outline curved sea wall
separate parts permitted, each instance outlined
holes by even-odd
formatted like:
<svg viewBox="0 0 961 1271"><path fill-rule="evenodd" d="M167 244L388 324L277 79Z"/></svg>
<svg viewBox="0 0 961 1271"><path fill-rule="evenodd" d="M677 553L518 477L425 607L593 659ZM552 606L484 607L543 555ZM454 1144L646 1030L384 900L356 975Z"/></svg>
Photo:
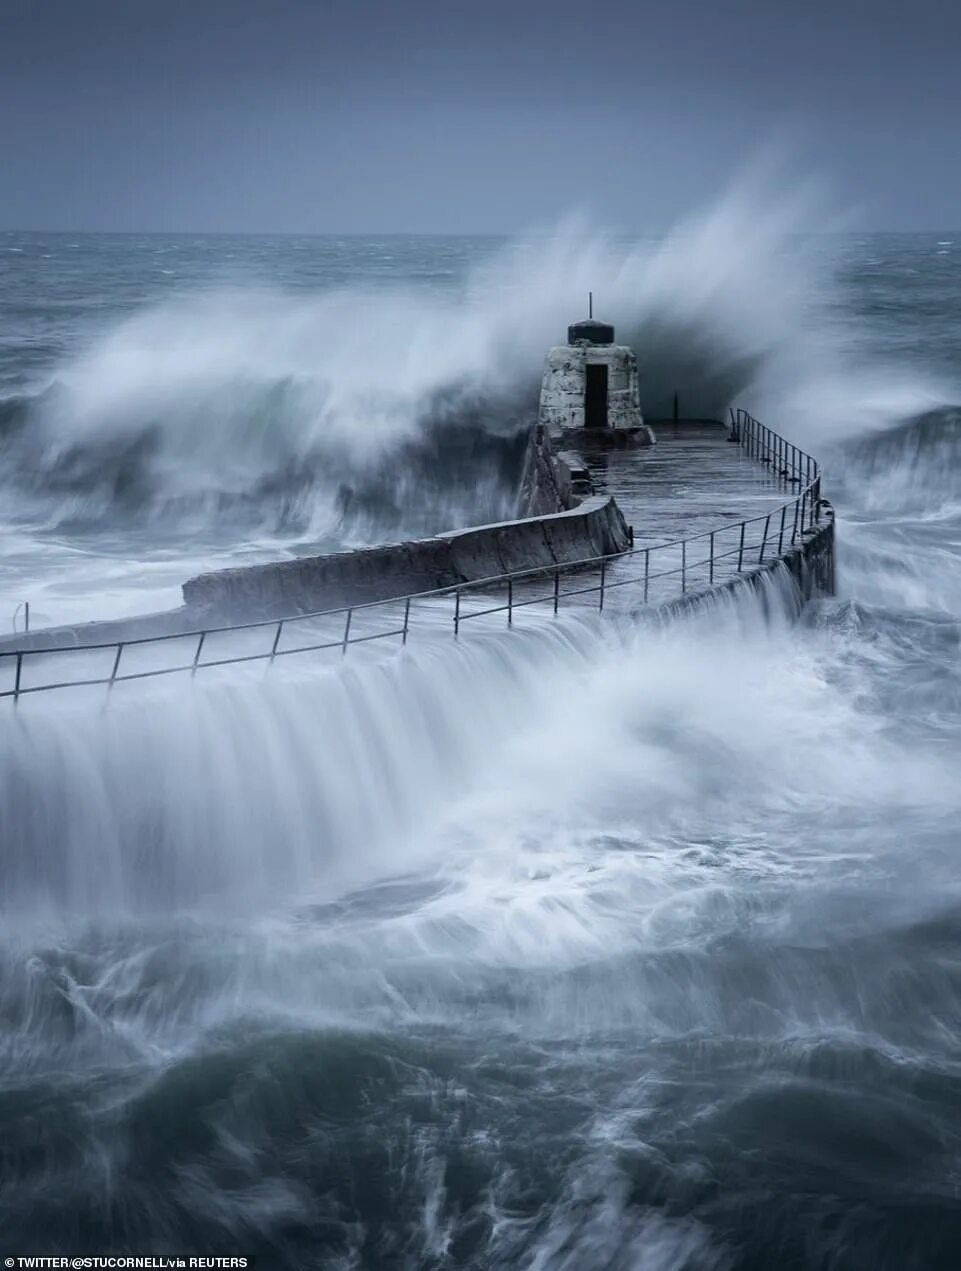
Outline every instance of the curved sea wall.
<svg viewBox="0 0 961 1271"><path fill-rule="evenodd" d="M197 630L204 625L284 617L392 598L502 575L514 571L571 563L619 554L629 548L631 533L613 496L597 496L566 511L452 532L430 538L371 548L213 572L189 580L183 586L184 604L180 609L130 618L39 630L0 642L0 650L32 650L142 639Z"/></svg>
<svg viewBox="0 0 961 1271"><path fill-rule="evenodd" d="M0 650L31 650L141 639L192 631L207 622L223 623L253 621L381 600L523 570L617 554L628 548L631 534L613 498L583 498L592 494L590 477L579 454L558 449L562 436L536 424L531 430L518 486L517 519L383 546L213 572L190 579L183 586L184 605L178 609L126 618L46 628L0 640Z"/></svg>
<svg viewBox="0 0 961 1271"><path fill-rule="evenodd" d="M500 576L510 572L571 563L622 553L630 544L630 531L613 496L597 496L570 510L453 532L425 539L354 551L212 572L187 581L183 589L185 603L195 613L215 613L220 617L269 618L388 599Z"/></svg>
<svg viewBox="0 0 961 1271"><path fill-rule="evenodd" d="M184 603L193 613L229 621L275 617L394 598L520 571L619 554L630 546L630 532L612 496L591 498L591 480L580 454L559 448L563 436L538 424L532 428L522 471L517 502L518 519L441 534L428 538L345 552L218 571L190 578L183 586Z"/></svg>

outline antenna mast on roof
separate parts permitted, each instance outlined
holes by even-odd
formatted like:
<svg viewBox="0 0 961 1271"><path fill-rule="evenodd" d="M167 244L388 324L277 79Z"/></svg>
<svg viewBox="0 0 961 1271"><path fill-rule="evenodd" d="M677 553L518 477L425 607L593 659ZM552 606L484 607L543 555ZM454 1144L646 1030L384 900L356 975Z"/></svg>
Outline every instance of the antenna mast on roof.
<svg viewBox="0 0 961 1271"><path fill-rule="evenodd" d="M591 290L589 293L589 319L593 320L593 293Z"/></svg>

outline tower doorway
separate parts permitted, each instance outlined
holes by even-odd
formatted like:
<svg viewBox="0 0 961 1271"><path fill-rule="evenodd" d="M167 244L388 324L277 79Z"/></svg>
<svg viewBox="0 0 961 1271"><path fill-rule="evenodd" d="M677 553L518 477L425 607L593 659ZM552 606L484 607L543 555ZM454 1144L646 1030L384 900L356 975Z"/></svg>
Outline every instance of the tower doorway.
<svg viewBox="0 0 961 1271"><path fill-rule="evenodd" d="M584 426L588 429L603 429L608 427L608 366L604 364L593 364L587 363L585 369Z"/></svg>

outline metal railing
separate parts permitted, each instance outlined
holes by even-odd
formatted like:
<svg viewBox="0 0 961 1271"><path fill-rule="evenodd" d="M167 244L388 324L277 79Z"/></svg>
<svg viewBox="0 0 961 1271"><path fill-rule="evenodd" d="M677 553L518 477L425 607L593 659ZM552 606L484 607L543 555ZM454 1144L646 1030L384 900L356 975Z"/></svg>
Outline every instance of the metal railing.
<svg viewBox="0 0 961 1271"><path fill-rule="evenodd" d="M669 542L630 548L625 552L521 570L394 598L245 623L93 644L0 652L0 667L13 665L12 687L0 688L0 697L18 699L27 694L71 687L106 686L108 693L118 683L180 673L195 676L199 670L262 661L268 669L279 657L336 650L343 656L354 645L393 639L407 645L414 614L428 609L434 627L439 622L457 637L466 622L503 612L510 627L518 610L542 604L555 616L564 601L596 595L598 612L629 587L631 599L642 605L664 604L773 562L817 526L822 516L821 475L816 460L741 409L731 410L729 442L738 444L752 460L770 467L772 480L793 490L793 497L762 514ZM217 638L264 638L261 648L212 656ZM103 663L95 672L66 678L60 666L78 656ZM130 666L139 653L173 650L173 660L161 666ZM53 677L40 683L26 683L25 668L46 665ZM320 638L290 645L286 638L299 630ZM586 585L563 586L569 579ZM452 604L445 620L443 608Z"/></svg>

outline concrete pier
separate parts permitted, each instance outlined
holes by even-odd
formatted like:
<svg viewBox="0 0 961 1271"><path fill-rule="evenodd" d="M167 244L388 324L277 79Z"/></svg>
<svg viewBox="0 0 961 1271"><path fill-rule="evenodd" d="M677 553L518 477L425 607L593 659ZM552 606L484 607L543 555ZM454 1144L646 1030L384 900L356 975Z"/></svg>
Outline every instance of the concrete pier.
<svg viewBox="0 0 961 1271"><path fill-rule="evenodd" d="M541 472L522 485L520 498L578 499L572 509L457 531L431 539L208 575L186 584L184 608L170 613L70 629L37 631L0 646L0 695L15 696L55 687L94 692L115 681L263 661L286 657L339 658L351 647L356 658L378 657L412 640L514 628L572 611L636 614L643 609L656 620L711 605L723 594L760 586L775 573L792 580L797 604L834 589L834 526L831 508L821 497L816 463L741 411L744 427L736 445L722 425L662 427L655 447L642 449L590 444L560 460L547 434L532 431L532 462ZM574 483L593 487L590 496L574 496Z"/></svg>

